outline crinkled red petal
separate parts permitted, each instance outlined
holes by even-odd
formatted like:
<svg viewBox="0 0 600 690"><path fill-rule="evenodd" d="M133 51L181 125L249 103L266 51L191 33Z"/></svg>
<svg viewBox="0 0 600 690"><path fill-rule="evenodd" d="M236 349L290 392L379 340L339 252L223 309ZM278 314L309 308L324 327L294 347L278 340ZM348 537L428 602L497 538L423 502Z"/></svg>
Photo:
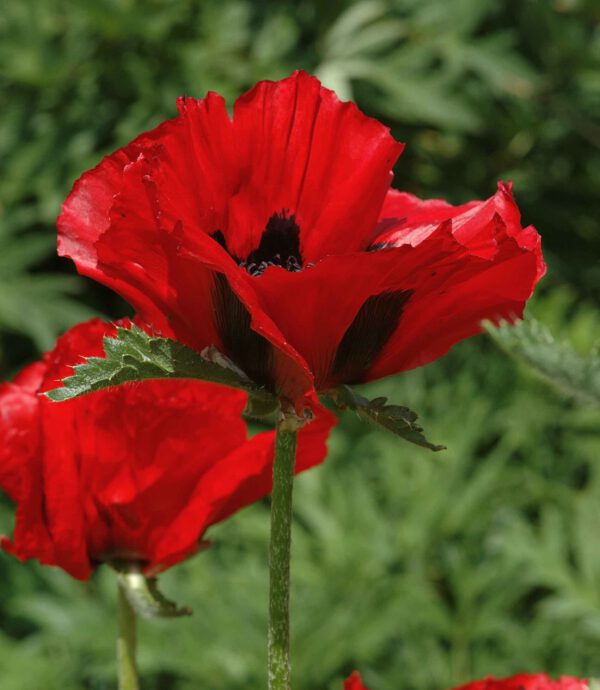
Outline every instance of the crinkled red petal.
<svg viewBox="0 0 600 690"><path fill-rule="evenodd" d="M76 541L64 564L54 539L53 526L47 518L49 511L45 480L47 469L43 461L43 455L46 437L42 411L45 401L37 395L45 374L45 365L41 361L28 367L11 383L3 384L0 389L0 487L18 503L13 540L2 537L2 548L22 560L36 558L45 564L63 566L76 577L85 578L89 573L89 563L85 554L81 557L81 540ZM58 473L52 475L52 480L58 480Z"/></svg>
<svg viewBox="0 0 600 690"><path fill-rule="evenodd" d="M34 389L28 388L35 380L40 381L40 367L34 364L26 368L21 375L20 379L28 382L22 386L17 382L0 384L0 486L15 502L22 493L23 474L31 462L37 449L39 440L35 424L38 412L38 400Z"/></svg>
<svg viewBox="0 0 600 690"><path fill-rule="evenodd" d="M268 220L273 214L286 210L295 217L300 228L302 253L306 262L313 262L328 254L336 254L363 249L367 244L391 180L391 169L404 147L392 138L387 127L363 114L354 104L341 102L333 92L321 86L319 81L303 72L296 72L291 77L277 82L263 81L237 100L234 109L233 126L242 173L241 184L230 204L230 216L226 237L233 254L243 257L256 247Z"/></svg>
<svg viewBox="0 0 600 690"><path fill-rule="evenodd" d="M155 547L152 562L169 564L186 554L193 552L197 545L199 535L209 526L225 519L242 508L267 495L272 488L272 468L275 436L275 432L264 432L257 435L212 466L204 475L189 499L186 507L169 526ZM301 472L322 462L328 453L326 443L329 433L338 420L314 398L304 399L304 404L313 411L315 418L303 427L299 433L296 472Z"/></svg>
<svg viewBox="0 0 600 690"><path fill-rule="evenodd" d="M145 563L151 572L172 564L196 550L206 527L266 494L271 486L265 473L272 458L273 434L265 434L247 443L247 429L241 417L247 398L244 392L198 381L154 381L122 386L61 403L53 403L36 392L54 387L83 357L100 355L103 335L114 335L115 327L96 319L71 329L43 359L13 382L0 387L0 448L11 452L10 460L0 473L0 485L19 502L13 540L4 539L1 546L21 559L36 558L46 564L58 565L77 578L86 579L97 562L131 558ZM310 398L305 404L319 412L317 420L301 433L297 468L304 469L321 461L325 455L325 441L334 418ZM208 511L203 519L187 520L191 507ZM219 491L218 501L209 500Z"/></svg>
<svg viewBox="0 0 600 690"><path fill-rule="evenodd" d="M444 355L454 344L481 331L481 320L488 319L496 322L521 318L525 303L545 271L540 238L533 227L521 228L518 209L507 185L500 184L496 195L435 226L414 224L401 229L396 236L392 230L376 240L386 245L395 240L399 246L374 252L389 262L391 280L389 289L411 289L413 293L404 310L400 325L366 376L370 380L425 364ZM392 267L394 263L400 268L395 274Z"/></svg>
<svg viewBox="0 0 600 690"><path fill-rule="evenodd" d="M509 237L513 237L519 246L537 254L538 279L546 272L541 249L541 238L533 226L522 228L521 223L520 212L512 194L512 183L499 182L497 193L485 201L473 201L457 206L453 206L442 200L421 200L411 194L390 190L383 206L372 244L376 246L390 245L397 247L407 245L416 246L423 242L445 222L452 220L453 237L473 254L486 258L493 258L497 251L497 244L502 238L496 233L490 230L490 225L497 215L504 225L504 230Z"/></svg>

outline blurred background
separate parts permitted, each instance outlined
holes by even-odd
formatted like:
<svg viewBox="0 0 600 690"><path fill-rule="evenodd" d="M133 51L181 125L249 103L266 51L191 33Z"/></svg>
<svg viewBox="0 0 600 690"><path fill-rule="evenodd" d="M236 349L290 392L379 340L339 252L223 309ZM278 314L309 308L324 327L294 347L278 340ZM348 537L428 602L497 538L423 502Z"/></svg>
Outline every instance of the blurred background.
<svg viewBox="0 0 600 690"><path fill-rule="evenodd" d="M568 356L589 363L600 337L600 6L593 0L299 0L76 0L3 0L0 24L0 372L4 379L52 345L57 333L92 314L121 317L128 308L104 288L76 276L71 263L55 258L55 217L74 180L101 157L175 113L175 96L220 91L230 102L259 79L284 77L298 67L317 74L327 85L386 123L407 147L397 167L394 186L427 197L441 196L455 203L492 195L497 179L512 179L525 222L535 224L542 234L549 271L528 311L568 347ZM474 677L532 671L600 677L600 407L546 384L483 336L461 344L435 365L368 387L367 395L386 395L417 410L432 441L446 443L448 451L434 455L366 428L349 415L331 439L331 459L297 481L293 609L295 687L299 690L339 689L342 676L359 667L372 690L441 690ZM163 576L164 591L196 611L190 620L142 623L140 661L144 690L246 690L265 686L267 505L256 505L211 532L213 548ZM59 571L0 557L0 684L4 690L113 689L114 583L110 573L100 572L85 586ZM11 508L5 500L0 509L1 532L12 530Z"/></svg>

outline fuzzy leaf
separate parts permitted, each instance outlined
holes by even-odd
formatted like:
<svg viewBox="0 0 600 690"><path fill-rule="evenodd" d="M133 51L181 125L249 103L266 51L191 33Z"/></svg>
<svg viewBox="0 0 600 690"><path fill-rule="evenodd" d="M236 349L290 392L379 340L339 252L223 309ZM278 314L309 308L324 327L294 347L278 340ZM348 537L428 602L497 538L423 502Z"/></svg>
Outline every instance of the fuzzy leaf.
<svg viewBox="0 0 600 690"><path fill-rule="evenodd" d="M51 400L58 402L129 382L154 379L197 379L246 390L257 400L272 401L274 397L263 388L253 382L229 360L214 348L207 348L200 354L173 340L152 336L133 324L130 328L117 327L117 337L104 337L105 357L89 357L84 363L73 367L74 374L62 380L63 386L45 393Z"/></svg>
<svg viewBox="0 0 600 690"><path fill-rule="evenodd" d="M360 418L378 427L401 437L410 442L434 451L445 450L445 446L432 444L425 438L422 428L416 424L418 416L415 412L406 407L387 403L387 398L381 397L370 400L362 396L345 384L329 392L330 397L340 409L350 409L356 412Z"/></svg>
<svg viewBox="0 0 600 690"><path fill-rule="evenodd" d="M487 322L486 326L487 332L501 349L525 365L564 394L584 403L600 406L600 355L595 351L586 356L579 354L568 343L557 342L549 331L534 319L529 318L516 325L497 327Z"/></svg>

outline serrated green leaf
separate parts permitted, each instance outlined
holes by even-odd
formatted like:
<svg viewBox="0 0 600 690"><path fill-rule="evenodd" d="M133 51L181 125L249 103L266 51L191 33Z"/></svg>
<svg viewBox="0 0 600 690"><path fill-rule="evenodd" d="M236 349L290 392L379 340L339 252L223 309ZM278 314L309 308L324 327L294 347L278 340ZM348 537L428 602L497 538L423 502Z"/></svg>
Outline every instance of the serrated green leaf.
<svg viewBox="0 0 600 690"><path fill-rule="evenodd" d="M173 340L152 336L133 324L130 328L117 327L117 337L104 337L105 357L90 357L84 363L73 367L74 374L64 379L62 387L47 392L47 397L56 402L67 400L96 391L130 382L155 379L196 379L220 384L245 390L251 394L255 400L267 405L275 402L274 396L252 381L228 359L214 348L208 348L201 354Z"/></svg>
<svg viewBox="0 0 600 690"><path fill-rule="evenodd" d="M430 443L423 434L423 429L415 423L419 416L413 411L406 407L387 403L387 398L381 397L370 400L362 396L345 384L327 393L340 409L350 409L356 412L360 418L384 430L392 433L410 442L437 452L445 449L445 446Z"/></svg>
<svg viewBox="0 0 600 690"><path fill-rule="evenodd" d="M499 327L486 323L486 330L499 347L564 394L573 398L584 404L600 405L600 355L595 351L586 356L578 354L568 343L556 341L548 329L531 317L515 325Z"/></svg>

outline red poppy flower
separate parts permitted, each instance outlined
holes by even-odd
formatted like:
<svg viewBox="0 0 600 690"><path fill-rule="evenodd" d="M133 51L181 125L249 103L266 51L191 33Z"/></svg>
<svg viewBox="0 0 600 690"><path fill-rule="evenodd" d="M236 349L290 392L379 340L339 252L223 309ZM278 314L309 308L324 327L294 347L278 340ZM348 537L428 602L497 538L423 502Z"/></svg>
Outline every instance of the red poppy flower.
<svg viewBox="0 0 600 690"><path fill-rule="evenodd" d="M490 677L460 686L453 690L589 690L589 685L587 681L567 676L562 676L555 681L545 674L521 674L503 679L494 679ZM363 684L359 673L355 670L344 683L344 690L369 690Z"/></svg>
<svg viewBox="0 0 600 690"><path fill-rule="evenodd" d="M439 358L455 343L480 331L480 321L518 318L544 268L539 237L533 227L522 228L510 185L502 184L490 200L454 207L442 201L421 201L410 195L389 190L392 167L403 148L383 125L361 113L353 103L343 103L313 77L301 72L279 82L262 82L237 100L230 120L222 97L210 92L204 100L180 98L178 115L111 155L77 181L59 216L59 254L73 258L79 271L118 291L158 333L176 338L199 350L212 343L257 381L292 400L313 387L320 391L342 383L359 383L399 372Z"/></svg>
<svg viewBox="0 0 600 690"><path fill-rule="evenodd" d="M274 437L274 432L259 433L249 440L241 415L248 396L240 391L198 381L156 381L121 386L63 403L52 403L38 392L53 388L83 356L99 355L102 351L102 335L115 333L115 328L96 320L75 327L59 340L54 350L23 371L13 382L0 385L0 485L18 504L13 541L3 538L2 547L23 560L34 557L45 564L58 565L76 578L87 579L95 565L104 561L133 560L143 565L148 573L157 572L195 553L205 529L270 492ZM322 462L326 453L325 441L335 417L312 401L317 419L300 430L297 472Z"/></svg>
<svg viewBox="0 0 600 690"><path fill-rule="evenodd" d="M343 686L344 690L369 690L363 683L360 675L358 671L354 671L344 682Z"/></svg>
<svg viewBox="0 0 600 690"><path fill-rule="evenodd" d="M567 676L562 676L555 680L544 674L519 674L514 676L502 679L496 679L489 677L463 685L454 690L589 690L589 686L588 681Z"/></svg>

